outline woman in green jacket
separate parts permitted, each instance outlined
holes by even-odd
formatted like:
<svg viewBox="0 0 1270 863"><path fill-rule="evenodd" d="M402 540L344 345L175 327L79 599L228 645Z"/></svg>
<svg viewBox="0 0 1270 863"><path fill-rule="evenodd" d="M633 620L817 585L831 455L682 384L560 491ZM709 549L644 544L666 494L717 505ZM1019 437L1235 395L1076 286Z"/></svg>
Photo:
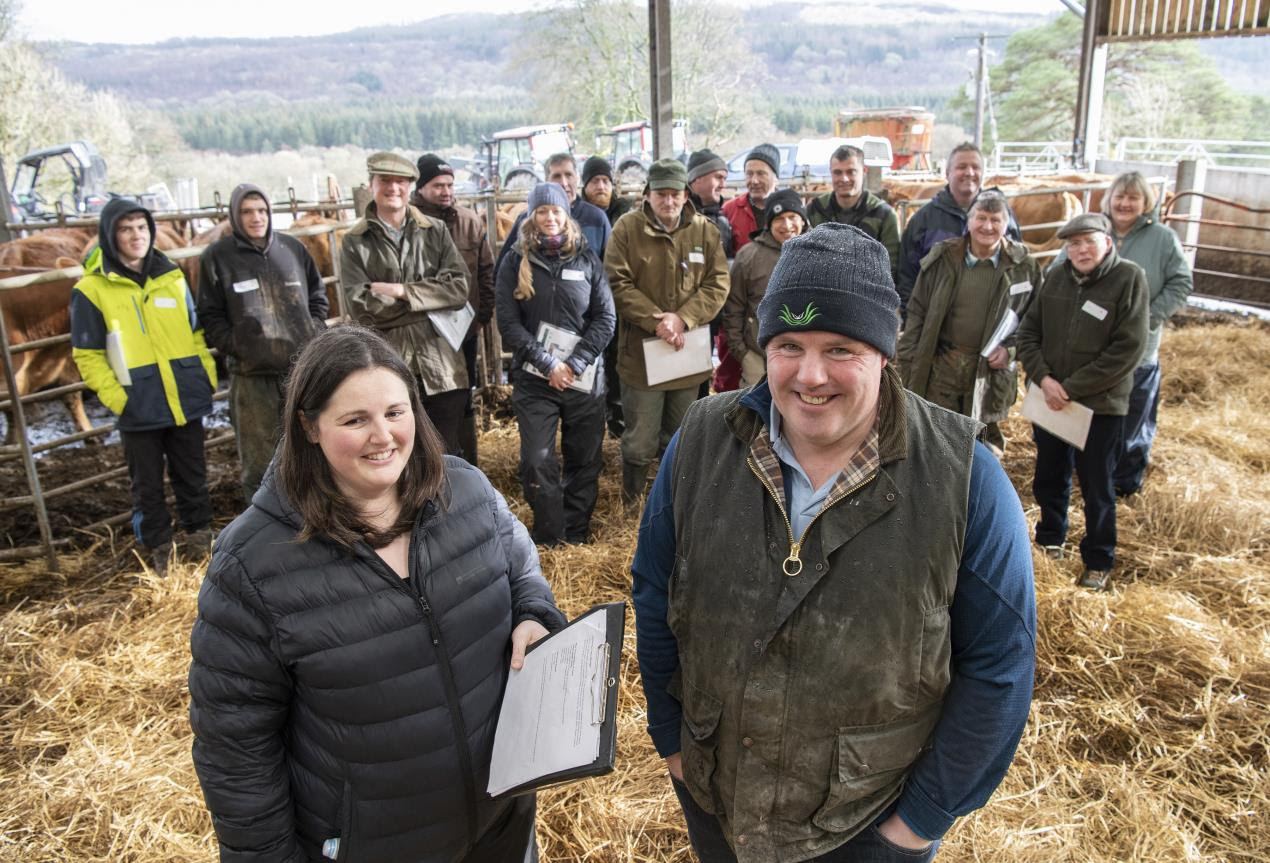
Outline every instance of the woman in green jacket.
<svg viewBox="0 0 1270 863"><path fill-rule="evenodd" d="M1158 217L1156 196L1141 172L1133 171L1116 176L1103 200L1102 208L1111 220L1115 245L1120 256L1139 265L1146 273L1148 287L1149 325L1146 352L1134 374L1129 406L1113 481L1116 493L1122 497L1140 490L1156 431L1161 375L1159 360L1159 347L1164 323L1185 304L1193 286L1192 272L1176 233L1161 223Z"/></svg>
<svg viewBox="0 0 1270 863"><path fill-rule="evenodd" d="M999 191L982 191L970 205L965 236L939 242L924 259L909 302L906 326L896 350L906 387L929 401L986 423L980 438L1000 457L1006 443L999 426L1017 397L1014 332L1040 282L1040 269L1025 246L1006 237L1011 220L1006 199Z"/></svg>

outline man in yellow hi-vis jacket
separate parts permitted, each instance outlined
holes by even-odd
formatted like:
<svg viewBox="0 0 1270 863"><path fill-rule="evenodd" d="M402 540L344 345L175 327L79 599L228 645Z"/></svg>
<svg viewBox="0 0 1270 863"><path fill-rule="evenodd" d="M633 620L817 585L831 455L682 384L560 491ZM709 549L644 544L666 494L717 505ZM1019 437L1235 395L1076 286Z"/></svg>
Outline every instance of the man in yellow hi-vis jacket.
<svg viewBox="0 0 1270 863"><path fill-rule="evenodd" d="M211 504L206 482L202 418L210 413L217 375L196 316L194 303L181 270L152 244L156 229L151 213L133 200L113 198L100 213L99 245L85 260L85 275L73 289L70 310L73 357L86 384L115 415L130 475L134 534L149 551L155 571L165 572L171 551L172 527L163 488L165 466L176 498L177 514L192 551L205 553L210 545Z"/></svg>

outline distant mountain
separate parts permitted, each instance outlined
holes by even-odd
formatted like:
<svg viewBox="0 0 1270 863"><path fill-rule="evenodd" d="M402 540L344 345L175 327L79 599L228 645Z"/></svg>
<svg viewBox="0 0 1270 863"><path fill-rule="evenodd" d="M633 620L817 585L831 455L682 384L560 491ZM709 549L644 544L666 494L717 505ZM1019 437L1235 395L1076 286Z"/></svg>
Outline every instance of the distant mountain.
<svg viewBox="0 0 1270 863"><path fill-rule="evenodd" d="M318 37L250 39L182 39L147 45L58 43L44 46L46 56L70 78L144 104L170 108L229 98L280 102L357 99L372 96L396 101L440 98L523 99L531 87L530 73L511 66L523 35L544 22L533 14L458 14L394 28L375 27ZM783 3L733 10L736 18L719 22L719 39L742 39L752 48L753 68L745 72L761 84L764 99L796 94L813 99L849 100L857 96L871 104L895 93L931 92L945 96L966 78L971 67L965 55L980 30L1004 34L1042 23L1045 17L1029 14L969 15L939 4L898 11L878 3Z"/></svg>

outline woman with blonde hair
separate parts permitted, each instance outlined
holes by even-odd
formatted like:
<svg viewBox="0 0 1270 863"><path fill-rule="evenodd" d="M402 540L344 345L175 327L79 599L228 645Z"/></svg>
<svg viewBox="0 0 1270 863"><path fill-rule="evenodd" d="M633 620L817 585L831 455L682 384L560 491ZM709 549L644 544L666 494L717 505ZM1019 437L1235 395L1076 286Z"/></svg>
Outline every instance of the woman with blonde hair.
<svg viewBox="0 0 1270 863"><path fill-rule="evenodd" d="M519 238L501 261L496 279L496 316L504 345L511 350L512 401L520 434L520 475L525 495L534 512L533 540L545 545L588 541L591 515L596 502L605 418L603 351L612 336L617 320L604 266L569 213L569 201L562 186L543 182L531 191ZM561 431L563 470L554 450L558 424Z"/></svg>
<svg viewBox="0 0 1270 863"><path fill-rule="evenodd" d="M342 326L320 333L303 349L288 378L280 449L250 507L220 534L199 596L189 677L194 762L224 860L473 863L536 860L533 795L494 801L486 793L495 726L509 670L521 667L527 645L564 625L527 533L483 474L461 459L444 455L444 443L423 410L415 376L380 334L358 326Z"/></svg>
<svg viewBox="0 0 1270 863"><path fill-rule="evenodd" d="M1177 234L1160 222L1155 192L1140 172L1130 171L1116 177L1102 200L1102 209L1111 221L1115 246L1119 255L1145 270L1148 285L1149 329L1146 350L1142 361L1135 371L1120 449L1113 475L1113 484L1118 495L1123 496L1137 492L1142 484L1156 432L1161 377L1159 351L1163 326L1170 317L1184 306L1193 288L1192 272Z"/></svg>

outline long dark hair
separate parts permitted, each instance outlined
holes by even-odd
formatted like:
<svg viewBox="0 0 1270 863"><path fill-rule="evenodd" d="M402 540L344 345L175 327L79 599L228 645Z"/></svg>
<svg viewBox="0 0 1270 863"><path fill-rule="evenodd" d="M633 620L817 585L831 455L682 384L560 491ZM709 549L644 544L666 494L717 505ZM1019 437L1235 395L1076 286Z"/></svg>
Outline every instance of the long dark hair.
<svg viewBox="0 0 1270 863"><path fill-rule="evenodd" d="M444 484L443 441L423 410L414 376L392 347L375 331L356 325L338 325L319 334L305 346L287 378L281 447L276 470L279 486L301 518L303 526L299 540L323 535L348 548L362 539L379 548L410 529L417 514L429 500L439 497ZM366 523L355 505L339 489L319 445L309 441L301 417L312 427L337 388L354 372L381 367L397 375L406 386L415 420L414 449L396 485L401 508L396 525L380 532Z"/></svg>

